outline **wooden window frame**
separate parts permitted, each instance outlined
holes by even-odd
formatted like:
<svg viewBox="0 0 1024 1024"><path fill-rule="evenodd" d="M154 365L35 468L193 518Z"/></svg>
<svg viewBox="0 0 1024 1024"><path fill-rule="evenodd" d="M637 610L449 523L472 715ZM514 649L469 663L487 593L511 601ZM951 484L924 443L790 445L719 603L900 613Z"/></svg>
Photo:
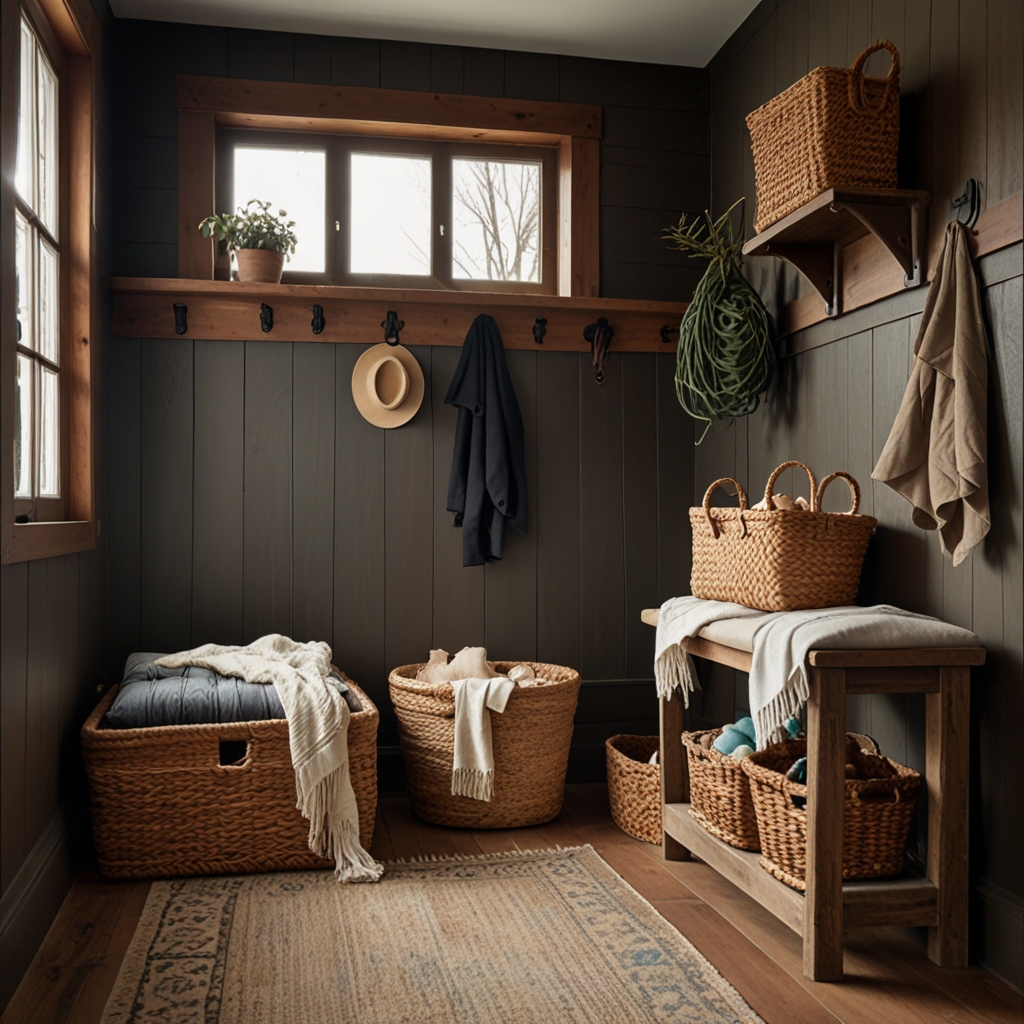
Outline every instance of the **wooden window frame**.
<svg viewBox="0 0 1024 1024"><path fill-rule="evenodd" d="M596 297L599 293L599 180L601 108L596 106L381 89L313 85L180 75L177 79L178 133L178 277L183 279L214 280L215 256L213 241L202 238L196 225L216 210L216 138L218 126L313 132L320 134L371 135L411 139L446 140L557 148L557 295Z"/></svg>
<svg viewBox="0 0 1024 1024"><path fill-rule="evenodd" d="M0 183L0 274L4 299L0 321L0 489L0 560L5 563L55 556L95 548L98 529L95 496L95 446L97 435L93 392L98 370L99 309L95 219L95 99L99 90L100 26L88 0L37 0L28 10L46 20L46 28L39 26L41 36L48 31L62 50L59 207L61 255L61 441L63 518L57 521L16 523L13 452L15 427L16 351L16 309L14 301L16 197L14 179L17 146L21 3L5 0L2 6L3 107L0 111L0 130L3 140L3 165Z"/></svg>

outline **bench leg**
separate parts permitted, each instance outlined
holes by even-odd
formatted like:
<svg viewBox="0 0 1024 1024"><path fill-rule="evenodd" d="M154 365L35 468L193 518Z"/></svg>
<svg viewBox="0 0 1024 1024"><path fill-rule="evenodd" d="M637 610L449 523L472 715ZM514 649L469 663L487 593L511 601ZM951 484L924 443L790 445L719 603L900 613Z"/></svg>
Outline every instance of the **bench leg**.
<svg viewBox="0 0 1024 1024"><path fill-rule="evenodd" d="M688 764L680 738L684 728L684 704L681 694L676 693L671 700L660 699L660 736L659 757L663 819L664 824L664 804L686 802L689 798ZM690 851L663 829L663 858L669 861L681 861L690 859Z"/></svg>
<svg viewBox="0 0 1024 1024"><path fill-rule="evenodd" d="M926 694L926 780L928 804L927 876L938 888L938 925L928 929L928 957L939 966L965 968L968 960L967 921L968 799L969 750L969 699L970 669L966 667L941 667L939 692Z"/></svg>
<svg viewBox="0 0 1024 1024"><path fill-rule="evenodd" d="M843 932L842 877L845 797L846 683L844 669L811 669L810 694L807 707L807 759L808 787L807 812L806 885L803 926L803 974L813 981L836 982L843 979Z"/></svg>

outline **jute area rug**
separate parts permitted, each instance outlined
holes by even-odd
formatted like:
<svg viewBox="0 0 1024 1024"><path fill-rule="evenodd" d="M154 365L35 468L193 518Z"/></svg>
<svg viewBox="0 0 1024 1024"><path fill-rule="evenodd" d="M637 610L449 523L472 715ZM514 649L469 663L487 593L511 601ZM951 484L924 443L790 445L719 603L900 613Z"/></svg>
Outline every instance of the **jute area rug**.
<svg viewBox="0 0 1024 1024"><path fill-rule="evenodd" d="M761 1024L760 1019L696 949L608 866L590 846L581 848L392 864L379 884L340 886L329 871L160 881L154 884L102 1018L105 1024L399 1024L492 1024L683 1022L690 1024Z"/></svg>

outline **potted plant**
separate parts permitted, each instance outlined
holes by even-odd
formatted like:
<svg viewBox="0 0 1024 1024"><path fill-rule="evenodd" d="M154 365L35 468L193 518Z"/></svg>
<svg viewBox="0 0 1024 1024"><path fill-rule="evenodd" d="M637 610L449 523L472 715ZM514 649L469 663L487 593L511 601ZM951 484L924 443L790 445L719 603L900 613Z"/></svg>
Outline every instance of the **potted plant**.
<svg viewBox="0 0 1024 1024"><path fill-rule="evenodd" d="M292 229L295 221L285 221L286 210L278 210L278 217L270 212L270 203L253 199L235 214L210 215L198 225L204 237L213 237L226 243L228 251L236 253L239 281L280 283L284 262L295 250L297 239Z"/></svg>

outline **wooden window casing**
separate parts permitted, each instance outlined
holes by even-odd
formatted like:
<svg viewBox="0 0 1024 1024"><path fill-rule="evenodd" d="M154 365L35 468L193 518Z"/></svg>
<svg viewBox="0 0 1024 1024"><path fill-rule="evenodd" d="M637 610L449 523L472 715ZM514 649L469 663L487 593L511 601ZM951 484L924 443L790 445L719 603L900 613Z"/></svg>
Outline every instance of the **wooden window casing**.
<svg viewBox="0 0 1024 1024"><path fill-rule="evenodd" d="M89 0L34 0L24 6L48 54L59 69L59 173L58 194L60 256L61 482L59 503L37 502L31 511L47 521L17 523L14 493L14 454L17 333L17 312L14 300L16 212L20 206L14 185L18 126L21 3L5 2L2 7L2 48L3 102L0 125L3 142L3 171L0 186L0 273L4 298L0 323L0 489L0 556L4 563L54 556L93 548L96 542L95 497L95 426L93 390L97 369L99 275L96 260L94 193L94 116L98 82L100 28Z"/></svg>

